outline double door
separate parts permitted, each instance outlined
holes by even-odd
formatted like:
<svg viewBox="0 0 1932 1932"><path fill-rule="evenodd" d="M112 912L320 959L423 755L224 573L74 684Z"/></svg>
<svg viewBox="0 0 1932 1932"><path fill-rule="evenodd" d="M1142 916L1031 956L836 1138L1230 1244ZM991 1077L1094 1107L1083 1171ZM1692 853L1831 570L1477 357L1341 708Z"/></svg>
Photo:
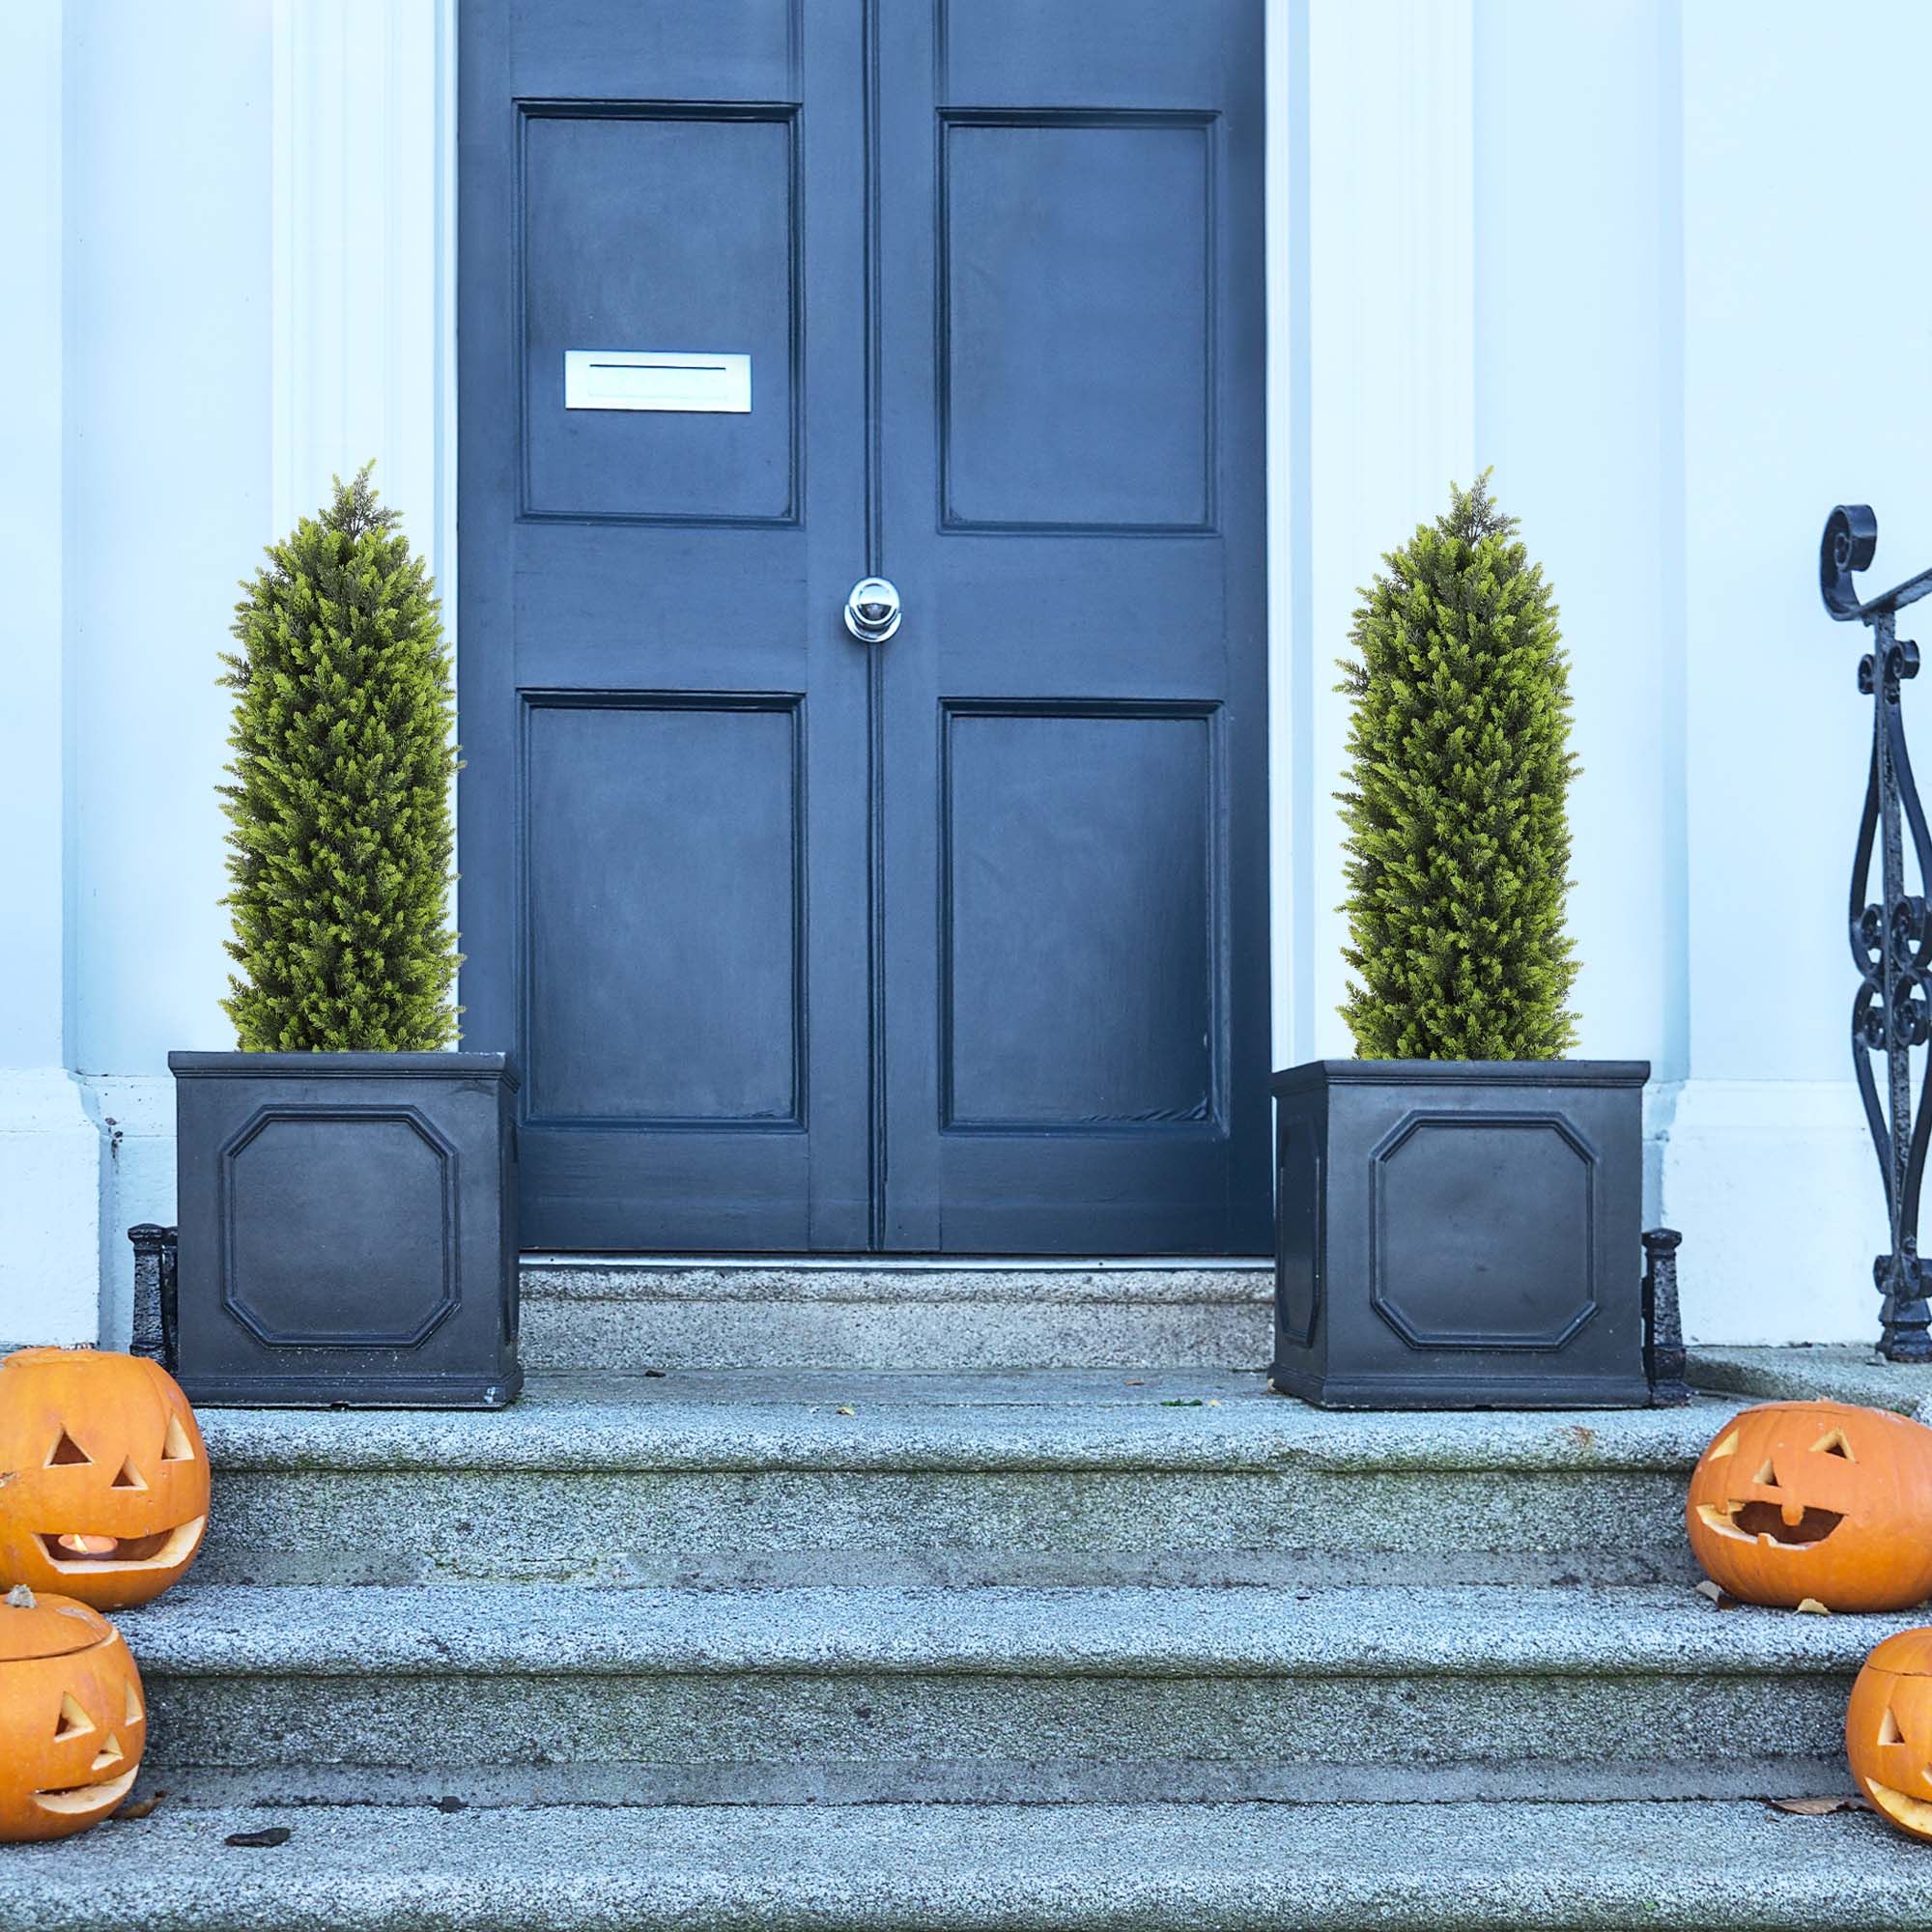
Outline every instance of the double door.
<svg viewBox="0 0 1932 1932"><path fill-rule="evenodd" d="M470 0L461 12L460 670L466 1038L519 1051L524 1239L547 1250L1110 1254L1260 1252L1268 1245L1261 5L1241 0Z"/></svg>

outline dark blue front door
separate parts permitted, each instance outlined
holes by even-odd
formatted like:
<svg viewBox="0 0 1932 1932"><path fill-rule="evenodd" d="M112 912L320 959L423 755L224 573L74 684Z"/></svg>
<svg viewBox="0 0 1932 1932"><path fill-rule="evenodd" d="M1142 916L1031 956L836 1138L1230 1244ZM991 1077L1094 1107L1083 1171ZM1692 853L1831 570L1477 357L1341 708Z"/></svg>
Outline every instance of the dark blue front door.
<svg viewBox="0 0 1932 1932"><path fill-rule="evenodd" d="M460 628L466 1037L521 1054L525 1239L539 1248L1109 1254L1260 1252L1268 1245L1261 0L475 0L462 9ZM842 620L848 590L868 574L896 582L904 615L888 640L862 642Z"/></svg>

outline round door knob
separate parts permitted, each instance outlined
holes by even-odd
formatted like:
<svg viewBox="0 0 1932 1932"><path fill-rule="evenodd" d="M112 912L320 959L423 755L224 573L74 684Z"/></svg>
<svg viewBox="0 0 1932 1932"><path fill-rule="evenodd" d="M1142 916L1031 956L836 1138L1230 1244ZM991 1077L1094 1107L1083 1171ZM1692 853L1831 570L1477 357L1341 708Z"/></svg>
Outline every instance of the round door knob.
<svg viewBox="0 0 1932 1932"><path fill-rule="evenodd" d="M880 578L867 578L856 583L849 594L844 610L844 619L847 629L854 638L868 644L882 643L892 638L899 626L902 614L898 590L890 581Z"/></svg>

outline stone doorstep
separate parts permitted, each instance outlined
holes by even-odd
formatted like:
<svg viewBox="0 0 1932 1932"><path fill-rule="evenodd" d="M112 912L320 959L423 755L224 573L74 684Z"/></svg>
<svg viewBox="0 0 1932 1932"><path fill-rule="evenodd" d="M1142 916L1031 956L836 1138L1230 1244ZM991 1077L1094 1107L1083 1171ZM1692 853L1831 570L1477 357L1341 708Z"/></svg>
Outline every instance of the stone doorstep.
<svg viewBox="0 0 1932 1932"><path fill-rule="evenodd" d="M1593 1797L1643 1795L1659 1773L1704 1772L1691 1788L1806 1789L1837 1754L1849 1680L1874 1642L1912 1618L1828 1618L1714 1608L1689 1588L1642 1591L601 1591L586 1589L223 1589L189 1586L123 1621L149 1684L154 1765L308 1768L625 1763L678 1770L667 1797L706 1799L732 1776L756 1797L771 1767L798 1776L826 1766L860 1781L844 1795L870 1800L1031 1796L1045 1786L1067 1797L1108 1796L1111 1767L1144 1766L1144 1788L1165 1797L1293 1796L1325 1786L1294 1778L1314 1766L1378 1768L1383 1797L1437 1767L1549 1767L1555 1787Z"/></svg>
<svg viewBox="0 0 1932 1932"><path fill-rule="evenodd" d="M367 1932L688 1932L694 1926L835 1932L1123 1932L1127 1927L1292 1932L1572 1932L1635 1925L1738 1932L1829 1928L1918 1932L1932 1918L1932 1855L1862 1813L1796 1817L1756 1803L1033 1806L985 1805L481 1809L244 1807L210 1810L166 1801L146 1820L109 1824L66 1844L14 1848L0 1856L0 1932L319 1932L351 1924ZM225 1837L280 1824L292 1834L274 1849L229 1848Z"/></svg>
<svg viewBox="0 0 1932 1932"><path fill-rule="evenodd" d="M842 1369L615 1371L533 1373L520 1401L505 1411L206 1409L200 1419L219 1472L490 1470L507 1472L850 1470L854 1472L1084 1470L1408 1472L1646 1470L1687 1472L1734 1404L1701 1399L1688 1408L1558 1411L1324 1411L1268 1392L1261 1371L1110 1368L1095 1370L934 1372Z"/></svg>
<svg viewBox="0 0 1932 1932"><path fill-rule="evenodd" d="M962 1370L1117 1364L1260 1368L1270 1355L1271 1271L1265 1263L849 1264L831 1263L558 1261L525 1264L522 1357L529 1369L611 1366L895 1368Z"/></svg>
<svg viewBox="0 0 1932 1932"><path fill-rule="evenodd" d="M313 1683L368 1680L373 1673L413 1678L840 1675L1129 1678L1633 1675L1696 1680L1771 1674L1850 1676L1880 1638L1923 1620L1918 1615L1827 1616L1742 1606L1721 1611L1689 1586L1599 1590L1344 1589L1321 1592L1153 1590L594 1590L576 1586L362 1588L203 1586L191 1582L117 1619L145 1669L169 1678L283 1678Z"/></svg>
<svg viewBox="0 0 1932 1932"><path fill-rule="evenodd" d="M1683 1474L1724 1414L1721 1407L1596 1414L1325 1415L1265 1393L1262 1377L1219 1372L907 1375L672 1371L664 1377L539 1375L523 1402L501 1415L209 1410L203 1420L219 1473L213 1526L196 1577L220 1583L556 1582L758 1586L1227 1584L1637 1583L1691 1577L1681 1526Z"/></svg>

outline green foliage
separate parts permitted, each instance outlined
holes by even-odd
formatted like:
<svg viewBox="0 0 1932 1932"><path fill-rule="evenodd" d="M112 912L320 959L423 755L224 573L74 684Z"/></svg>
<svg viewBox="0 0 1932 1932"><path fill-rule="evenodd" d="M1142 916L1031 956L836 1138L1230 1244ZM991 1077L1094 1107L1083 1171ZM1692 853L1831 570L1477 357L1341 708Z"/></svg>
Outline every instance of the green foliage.
<svg viewBox="0 0 1932 1932"><path fill-rule="evenodd" d="M459 1036L452 990L460 959L446 915L454 851L448 785L460 762L451 740L455 696L431 578L400 530L398 513L378 503L366 466L348 487L336 478L332 503L274 547L235 611L240 654L222 654L236 701L225 799L235 936L227 949L242 971L224 1004L243 1050L429 1050L452 1045Z"/></svg>
<svg viewBox="0 0 1932 1932"><path fill-rule="evenodd" d="M1453 488L1450 511L1391 554L1355 614L1342 690L1352 696L1350 791L1340 793L1347 832L1350 966L1358 980L1342 1009L1362 1058L1535 1059L1561 1057L1575 1042L1575 1020L1564 1004L1577 970L1564 927L1570 848L1565 791L1577 767L1568 748L1571 707L1567 666L1550 591L1516 535L1519 525L1490 499L1487 472L1466 492Z"/></svg>

